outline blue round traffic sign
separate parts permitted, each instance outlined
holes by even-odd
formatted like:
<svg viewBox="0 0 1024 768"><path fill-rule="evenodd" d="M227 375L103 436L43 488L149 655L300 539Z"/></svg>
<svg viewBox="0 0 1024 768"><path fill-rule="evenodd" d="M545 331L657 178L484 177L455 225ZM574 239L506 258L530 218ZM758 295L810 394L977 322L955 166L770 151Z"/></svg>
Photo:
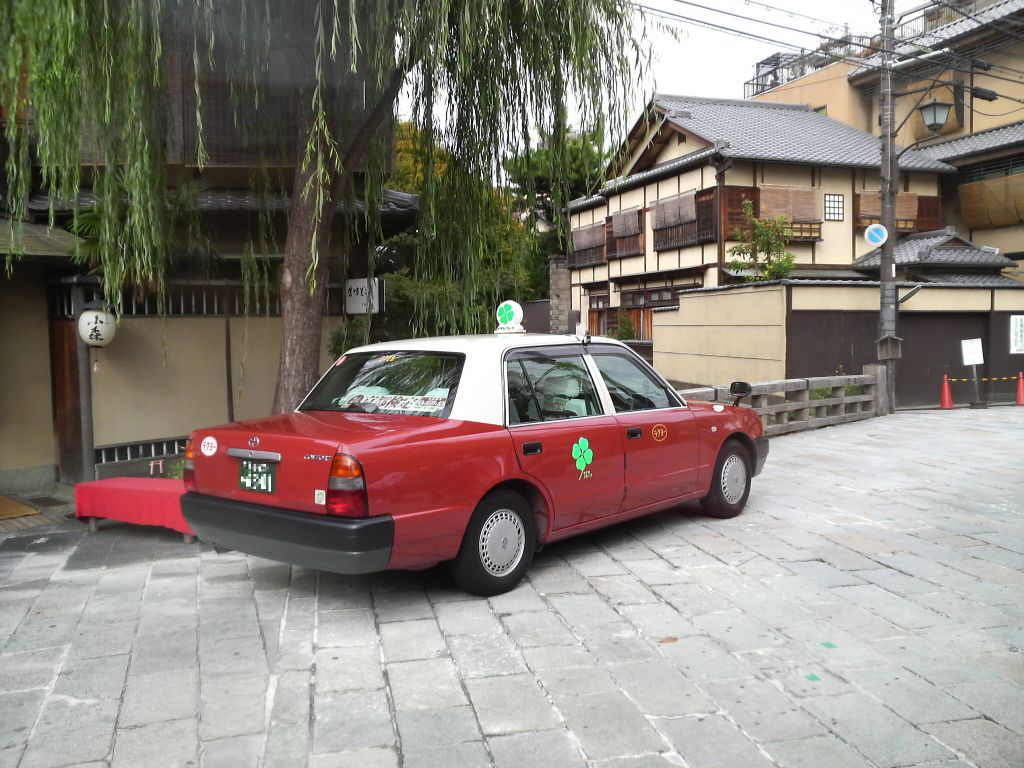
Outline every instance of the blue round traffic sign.
<svg viewBox="0 0 1024 768"><path fill-rule="evenodd" d="M864 235L866 241L870 244L876 246L880 246L885 243L888 238L888 231L882 224L872 224L866 228Z"/></svg>

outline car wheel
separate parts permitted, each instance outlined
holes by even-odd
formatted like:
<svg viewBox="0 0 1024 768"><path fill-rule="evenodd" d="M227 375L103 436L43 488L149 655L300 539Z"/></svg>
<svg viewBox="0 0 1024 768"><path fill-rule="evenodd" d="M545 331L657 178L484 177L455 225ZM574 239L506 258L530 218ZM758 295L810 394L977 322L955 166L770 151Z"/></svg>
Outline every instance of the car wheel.
<svg viewBox="0 0 1024 768"><path fill-rule="evenodd" d="M751 487L751 473L750 458L747 450L734 439L725 443L720 452L714 470L710 491L701 501L702 511L709 516L719 518L731 518L740 514L746 503Z"/></svg>
<svg viewBox="0 0 1024 768"><path fill-rule="evenodd" d="M455 560L450 563L450 569L455 580L465 591L482 596L497 595L510 590L519 584L532 562L536 540L534 519L530 506L522 496L510 491L498 491L487 495L478 505L467 527L460 550Z"/></svg>

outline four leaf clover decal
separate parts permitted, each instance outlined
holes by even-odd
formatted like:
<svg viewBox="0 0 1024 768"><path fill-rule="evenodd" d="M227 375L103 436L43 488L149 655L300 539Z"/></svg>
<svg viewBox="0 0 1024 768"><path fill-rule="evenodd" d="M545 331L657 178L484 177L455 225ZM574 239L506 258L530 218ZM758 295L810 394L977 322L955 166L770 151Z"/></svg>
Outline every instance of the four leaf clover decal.
<svg viewBox="0 0 1024 768"><path fill-rule="evenodd" d="M508 324L514 319L514 311L511 305L507 301L499 306L497 313L498 320L503 326Z"/></svg>
<svg viewBox="0 0 1024 768"><path fill-rule="evenodd" d="M577 443L572 446L572 456L575 460L576 467L581 473L581 479L586 468L593 460L593 451L589 446L589 441L584 437L580 437Z"/></svg>

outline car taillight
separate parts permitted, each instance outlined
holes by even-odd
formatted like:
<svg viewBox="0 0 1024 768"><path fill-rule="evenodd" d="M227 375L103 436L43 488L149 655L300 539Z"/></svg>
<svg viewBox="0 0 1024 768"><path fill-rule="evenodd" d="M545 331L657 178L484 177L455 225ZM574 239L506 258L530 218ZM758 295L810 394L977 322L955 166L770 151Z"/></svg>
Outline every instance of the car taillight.
<svg viewBox="0 0 1024 768"><path fill-rule="evenodd" d="M194 457L191 437L186 441L183 459L183 470L182 477L186 490L195 490L194 461Z"/></svg>
<svg viewBox="0 0 1024 768"><path fill-rule="evenodd" d="M327 514L348 517L368 517L368 507L363 469L359 462L351 456L344 454L336 454L331 465L325 506Z"/></svg>

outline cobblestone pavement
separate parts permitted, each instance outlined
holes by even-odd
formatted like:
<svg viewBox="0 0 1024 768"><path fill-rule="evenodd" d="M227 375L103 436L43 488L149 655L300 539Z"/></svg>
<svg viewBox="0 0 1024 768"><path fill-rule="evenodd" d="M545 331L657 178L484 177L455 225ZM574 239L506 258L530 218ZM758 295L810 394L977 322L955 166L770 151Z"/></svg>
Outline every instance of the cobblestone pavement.
<svg viewBox="0 0 1024 768"><path fill-rule="evenodd" d="M1024 758L1024 409L911 413L777 439L743 516L726 522L701 518L693 505L545 549L521 588L486 601L456 591L442 569L347 579L184 544L175 534L110 525L89 536L77 522L0 538L0 766L309 766L317 768L403 766L598 766L602 768L683 765L699 768L1021 767Z"/></svg>

